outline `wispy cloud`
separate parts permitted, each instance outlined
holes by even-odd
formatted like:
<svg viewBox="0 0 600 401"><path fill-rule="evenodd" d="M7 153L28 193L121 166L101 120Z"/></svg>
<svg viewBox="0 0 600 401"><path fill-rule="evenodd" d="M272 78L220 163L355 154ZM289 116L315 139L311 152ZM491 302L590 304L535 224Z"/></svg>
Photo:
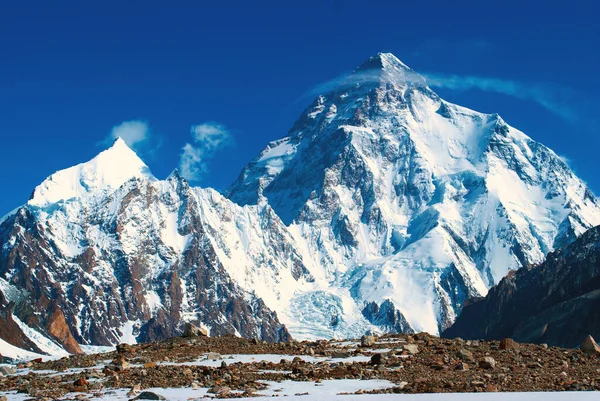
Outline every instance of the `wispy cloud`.
<svg viewBox="0 0 600 401"><path fill-rule="evenodd" d="M442 59L450 55L461 59L482 57L493 54L498 48L494 43L482 38L472 38L461 40L452 41L445 38L431 38L419 44L412 54L415 57L433 57L437 59Z"/></svg>
<svg viewBox="0 0 600 401"><path fill-rule="evenodd" d="M186 143L181 154L179 166L180 172L185 179L192 181L198 181L202 179L208 171L208 166L207 162L213 157L215 152L225 147L233 145L233 137L229 129L225 126L216 122L207 122L202 124L196 125L191 127L192 143Z"/></svg>
<svg viewBox="0 0 600 401"><path fill-rule="evenodd" d="M433 73L425 74L429 86L434 87L460 91L477 90L502 94L514 97L518 99L535 102L568 122L578 124L586 123L589 117L588 106L583 104L583 96L570 89L549 83L529 82L524 82L495 78L475 76L464 76Z"/></svg>
<svg viewBox="0 0 600 401"><path fill-rule="evenodd" d="M110 132L104 140L99 143L102 146L109 146L115 139L120 138L124 140L130 148L141 154L152 157L161 145L163 140L158 136L153 134L147 121L137 119L125 121L117 125L113 126Z"/></svg>
<svg viewBox="0 0 600 401"><path fill-rule="evenodd" d="M477 90L501 94L536 103L567 122L573 124L590 126L598 122L597 111L600 107L598 100L591 99L587 96L571 89L551 83L537 82L528 82L489 77L435 73L418 74L412 71L404 71L401 79L416 84L426 84L433 88L442 88L457 91ZM349 89L354 86L360 84L378 83L382 79L379 71L370 70L351 73L341 76L315 86L301 96L297 101L310 97L325 94L332 91Z"/></svg>
<svg viewBox="0 0 600 401"><path fill-rule="evenodd" d="M121 137L130 147L135 148L149 140L150 134L150 129L148 124L146 121L136 120L132 120L128 121L125 121L113 127L109 135L109 139L113 140Z"/></svg>

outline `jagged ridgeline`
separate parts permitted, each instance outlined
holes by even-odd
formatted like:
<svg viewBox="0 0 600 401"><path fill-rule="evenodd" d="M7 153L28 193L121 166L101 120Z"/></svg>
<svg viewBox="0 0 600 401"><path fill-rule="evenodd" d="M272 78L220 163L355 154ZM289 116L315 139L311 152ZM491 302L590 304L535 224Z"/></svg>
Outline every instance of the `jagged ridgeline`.
<svg viewBox="0 0 600 401"><path fill-rule="evenodd" d="M91 161L53 174L36 189L28 203L3 219L0 228L0 299L5 326L0 335L8 343L36 352L78 351L78 344L111 345L124 341L160 339L178 334L186 321L203 327L213 335L228 333L274 341L290 338L357 337L368 331L441 332L453 323L468 298L483 296L511 270L543 261L547 253L574 240L590 227L600 223L600 207L595 197L555 153L504 122L498 115L479 113L444 101L427 86L426 80L390 54L379 54L331 85L305 110L286 138L271 142L245 169L224 196L211 189L193 188L176 172L165 180L158 180L121 139Z"/></svg>

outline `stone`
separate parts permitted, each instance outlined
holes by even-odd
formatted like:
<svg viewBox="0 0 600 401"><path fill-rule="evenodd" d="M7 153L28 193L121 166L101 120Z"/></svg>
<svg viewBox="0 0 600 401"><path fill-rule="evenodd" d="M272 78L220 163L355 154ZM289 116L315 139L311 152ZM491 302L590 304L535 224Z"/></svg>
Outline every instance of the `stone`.
<svg viewBox="0 0 600 401"><path fill-rule="evenodd" d="M141 390L141 385L139 384L135 384L127 394L127 396L135 396L139 394Z"/></svg>
<svg viewBox="0 0 600 401"><path fill-rule="evenodd" d="M376 341L376 339L374 336L364 335L361 338L361 347L369 347L374 345Z"/></svg>
<svg viewBox="0 0 600 401"><path fill-rule="evenodd" d="M403 344L403 349L410 353L412 355L419 353L419 346L416 344L405 344L404 346Z"/></svg>
<svg viewBox="0 0 600 401"><path fill-rule="evenodd" d="M228 368L228 364L224 361L222 361L220 366L222 370L223 369L227 369Z"/></svg>
<svg viewBox="0 0 600 401"><path fill-rule="evenodd" d="M469 365L467 363L461 362L456 366L456 370L462 371L466 371L469 370Z"/></svg>
<svg viewBox="0 0 600 401"><path fill-rule="evenodd" d="M457 354L457 355L461 360L471 362L474 360L473 353L465 349L460 349Z"/></svg>
<svg viewBox="0 0 600 401"><path fill-rule="evenodd" d="M207 391L210 393L212 393L218 396L224 396L230 393L232 389L226 386L214 386Z"/></svg>
<svg viewBox="0 0 600 401"><path fill-rule="evenodd" d="M1 397L0 395L0 401L8 401L8 398L6 396L2 395Z"/></svg>
<svg viewBox="0 0 600 401"><path fill-rule="evenodd" d="M125 343L121 343L116 346L116 351L119 353L124 353L132 351L132 347L133 348L130 344Z"/></svg>
<svg viewBox="0 0 600 401"><path fill-rule="evenodd" d="M480 368L487 369L494 369L496 365L496 362L494 358L488 356L481 359L478 364Z"/></svg>
<svg viewBox="0 0 600 401"><path fill-rule="evenodd" d="M583 341L580 347L581 351L589 355L599 355L600 353L600 346L595 342L594 338L590 335L588 335Z"/></svg>
<svg viewBox="0 0 600 401"><path fill-rule="evenodd" d="M146 369L156 368L157 367L157 363L155 362L148 362L146 363L142 366Z"/></svg>
<svg viewBox="0 0 600 401"><path fill-rule="evenodd" d="M87 387L89 383L88 382L85 377L82 377L74 381L74 386L79 387Z"/></svg>
<svg viewBox="0 0 600 401"><path fill-rule="evenodd" d="M499 349L502 350L516 350L520 347L519 346L517 342L510 338L505 338L500 341Z"/></svg>
<svg viewBox="0 0 600 401"><path fill-rule="evenodd" d="M209 352L207 355L207 359L212 360L217 360L222 359L221 355L218 353L213 352Z"/></svg>
<svg viewBox="0 0 600 401"><path fill-rule="evenodd" d="M208 331L204 328L198 327L191 323L186 323L184 327L182 336L185 337L207 337L208 335Z"/></svg>
<svg viewBox="0 0 600 401"><path fill-rule="evenodd" d="M145 391L141 393L133 400L165 400L167 399L163 396L149 391Z"/></svg>
<svg viewBox="0 0 600 401"><path fill-rule="evenodd" d="M382 354L378 353L376 353L371 357L370 364L373 365L379 365L383 363L383 358Z"/></svg>

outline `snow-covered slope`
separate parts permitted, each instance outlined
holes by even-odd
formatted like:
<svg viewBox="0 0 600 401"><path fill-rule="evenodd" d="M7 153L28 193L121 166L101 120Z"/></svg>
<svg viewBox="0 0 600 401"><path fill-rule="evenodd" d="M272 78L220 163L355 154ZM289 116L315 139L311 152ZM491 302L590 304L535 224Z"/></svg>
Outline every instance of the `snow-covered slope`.
<svg viewBox="0 0 600 401"><path fill-rule="evenodd" d="M178 334L184 322L195 322L215 334L228 333L271 340L294 338L357 337L368 331L426 331L438 334L455 320L467 298L483 295L509 271L543 260L548 252L571 241L592 226L600 224L600 207L595 197L555 153L504 122L498 115L482 114L441 100L427 85L425 79L390 54L380 54L367 61L332 90L319 96L294 125L288 137L272 142L245 169L225 197L211 189L192 188L176 171L165 180L157 180L135 153L121 140L91 161L54 174L36 188L29 202L0 220L0 338L28 351L55 353L57 345L76 353L84 346L159 339Z"/></svg>
<svg viewBox="0 0 600 401"><path fill-rule="evenodd" d="M319 96L294 125L290 136L271 143L244 171L229 191L229 198L240 204L268 203L285 222L303 253L307 267L320 285L319 290L298 290L288 304L281 304L277 314L291 318L287 323L293 335L308 336L357 335L368 326L366 320L385 330L411 330L437 333L452 324L467 297L482 296L509 271L531 263L540 263L548 252L572 240L590 227L600 223L600 207L595 197L555 153L504 122L498 115L482 114L441 100L427 85L425 80L390 54L380 54L366 62L330 92Z"/></svg>
<svg viewBox="0 0 600 401"><path fill-rule="evenodd" d="M267 205L239 207L211 189L191 188L176 170L166 181L156 180L137 156L119 139L113 146L89 162L54 174L37 188L31 200L0 225L0 313L27 324L14 325L10 335L24 338L19 345L37 352L57 353L39 345L42 337L46 336L45 344L65 343L59 332L51 330L47 309L52 306L62 312L72 344L108 345L123 342L158 339L176 335L185 321L205 326L214 335L227 333L272 340L287 339L289 335L276 316L255 293L259 292L272 307L282 287L270 288L266 285L274 281L281 283L311 281L292 243L287 229ZM241 280L248 284L245 289L235 283ZM79 348L73 345L71 353ZM40 334L32 339L31 333Z"/></svg>

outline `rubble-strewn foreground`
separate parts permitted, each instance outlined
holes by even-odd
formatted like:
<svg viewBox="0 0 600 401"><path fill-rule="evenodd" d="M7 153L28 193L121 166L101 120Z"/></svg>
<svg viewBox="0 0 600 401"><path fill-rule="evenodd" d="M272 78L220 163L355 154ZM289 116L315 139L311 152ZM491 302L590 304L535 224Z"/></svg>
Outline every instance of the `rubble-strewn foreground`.
<svg viewBox="0 0 600 401"><path fill-rule="evenodd" d="M600 390L600 360L589 340L583 349L567 349L530 344L519 344L509 339L501 341L473 341L442 339L422 333L414 335L386 335L380 338L365 336L359 340L344 340L268 343L229 336L176 338L163 342L134 345L120 344L114 352L91 355L76 355L52 361L33 361L17 366L16 373L8 364L2 367L3 376L0 380L0 393L17 398L15 391L39 399L93 399L119 389L126 389L131 400L143 393L143 398L157 396L157 388L181 388L196 389L199 397L230 398L278 394L278 384L285 382L287 388L302 388L301 392L288 395L310 395L330 380L345 379L353 393L366 394L371 393L497 392ZM294 382L306 383L301 386L289 386ZM155 392L142 392L153 388Z"/></svg>

